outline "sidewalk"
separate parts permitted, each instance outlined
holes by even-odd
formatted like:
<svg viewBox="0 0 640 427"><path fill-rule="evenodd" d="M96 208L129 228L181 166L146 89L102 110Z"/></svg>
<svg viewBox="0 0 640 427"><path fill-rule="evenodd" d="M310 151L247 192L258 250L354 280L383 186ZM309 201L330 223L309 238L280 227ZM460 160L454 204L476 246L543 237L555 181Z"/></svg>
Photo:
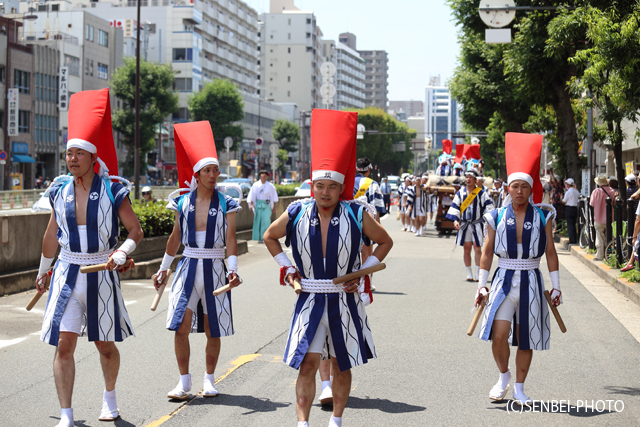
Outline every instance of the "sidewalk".
<svg viewBox="0 0 640 427"><path fill-rule="evenodd" d="M594 255L589 254L577 245L568 245L568 238L560 238L559 246L570 251L571 254L579 260L600 277L619 291L636 304L640 306L640 284L631 282L621 277L620 276L620 270L609 267L604 262L594 260Z"/></svg>

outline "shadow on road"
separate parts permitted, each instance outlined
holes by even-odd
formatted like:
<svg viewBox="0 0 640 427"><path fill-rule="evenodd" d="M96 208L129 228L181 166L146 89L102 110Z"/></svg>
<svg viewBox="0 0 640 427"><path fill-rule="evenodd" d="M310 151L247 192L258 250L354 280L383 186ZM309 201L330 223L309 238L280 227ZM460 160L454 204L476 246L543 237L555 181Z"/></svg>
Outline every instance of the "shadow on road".
<svg viewBox="0 0 640 427"><path fill-rule="evenodd" d="M415 412L425 411L427 407L412 405L402 402L394 402L387 399L382 399L360 398L351 396L347 403L347 408L360 409L376 409L388 413L397 414Z"/></svg>
<svg viewBox="0 0 640 427"><path fill-rule="evenodd" d="M291 402L284 403L278 402L274 402L268 399L262 399L254 397L254 396L222 394L215 398L209 398L199 397L192 402L191 405L209 405L209 404L218 406L220 405L241 407L246 409L249 411L242 414L245 415L255 413L276 411L277 409L291 406Z"/></svg>
<svg viewBox="0 0 640 427"><path fill-rule="evenodd" d="M407 295L406 293L400 292L389 292L377 291L377 289L374 293L374 298L376 294L377 295Z"/></svg>
<svg viewBox="0 0 640 427"><path fill-rule="evenodd" d="M119 418L113 422L113 426L114 425L118 427L135 427L136 425L129 422L125 420L121 417ZM85 424L85 420L74 420L74 426L81 427L89 427L89 425ZM58 417L49 417L56 420L57 420L61 419Z"/></svg>
<svg viewBox="0 0 640 427"><path fill-rule="evenodd" d="M508 401L496 402L492 402L492 406L487 409L494 409L512 413L530 412L547 413L556 413L560 415L567 415L584 418L588 418L601 415L616 413L616 410L608 410L605 405L600 411L597 407L586 406L588 407L570 405L564 404L555 406L555 410L547 401L534 401L534 405L531 407L521 407L512 400L506 400ZM592 405L589 401L586 405Z"/></svg>
<svg viewBox="0 0 640 427"><path fill-rule="evenodd" d="M605 389L609 391L609 392L613 394L617 394L633 396L640 396L640 388L627 387L615 386L606 386Z"/></svg>

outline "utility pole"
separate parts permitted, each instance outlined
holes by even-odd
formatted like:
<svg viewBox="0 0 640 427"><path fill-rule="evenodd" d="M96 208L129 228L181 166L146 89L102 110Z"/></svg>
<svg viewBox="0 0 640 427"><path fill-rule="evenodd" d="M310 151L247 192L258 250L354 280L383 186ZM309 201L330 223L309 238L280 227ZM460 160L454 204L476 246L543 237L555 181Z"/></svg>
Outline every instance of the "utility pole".
<svg viewBox="0 0 640 427"><path fill-rule="evenodd" d="M140 128L140 50L140 24L141 4L141 0L137 0L137 7L136 38L136 66L135 89L135 130L134 139L135 143L134 162L134 177L135 193L134 198L139 201L140 197Z"/></svg>

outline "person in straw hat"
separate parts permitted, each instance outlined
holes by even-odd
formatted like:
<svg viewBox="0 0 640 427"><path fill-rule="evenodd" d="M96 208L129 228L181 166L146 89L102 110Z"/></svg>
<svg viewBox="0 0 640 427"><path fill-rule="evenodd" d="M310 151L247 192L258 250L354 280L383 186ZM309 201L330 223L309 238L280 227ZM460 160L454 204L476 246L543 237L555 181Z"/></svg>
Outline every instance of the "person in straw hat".
<svg viewBox="0 0 640 427"><path fill-rule="evenodd" d="M606 230L606 199L610 197L613 201L615 196L614 190L609 185L609 181L605 175L599 175L595 178L595 182L598 187L592 193L590 199L590 204L594 209L594 226L596 230L596 252L595 259L600 260L604 259L606 242L605 232Z"/></svg>

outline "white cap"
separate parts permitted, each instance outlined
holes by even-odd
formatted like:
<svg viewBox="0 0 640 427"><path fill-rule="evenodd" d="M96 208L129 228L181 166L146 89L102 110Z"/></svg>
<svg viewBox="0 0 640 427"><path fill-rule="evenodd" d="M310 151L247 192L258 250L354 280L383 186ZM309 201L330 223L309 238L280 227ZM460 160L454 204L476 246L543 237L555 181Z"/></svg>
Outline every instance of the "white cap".
<svg viewBox="0 0 640 427"><path fill-rule="evenodd" d="M573 186L575 185L575 181L571 178L569 178L565 180L565 183L569 185Z"/></svg>
<svg viewBox="0 0 640 427"><path fill-rule="evenodd" d="M631 182L635 182L636 180L636 176L634 174L630 174L625 177L625 179L626 181Z"/></svg>

